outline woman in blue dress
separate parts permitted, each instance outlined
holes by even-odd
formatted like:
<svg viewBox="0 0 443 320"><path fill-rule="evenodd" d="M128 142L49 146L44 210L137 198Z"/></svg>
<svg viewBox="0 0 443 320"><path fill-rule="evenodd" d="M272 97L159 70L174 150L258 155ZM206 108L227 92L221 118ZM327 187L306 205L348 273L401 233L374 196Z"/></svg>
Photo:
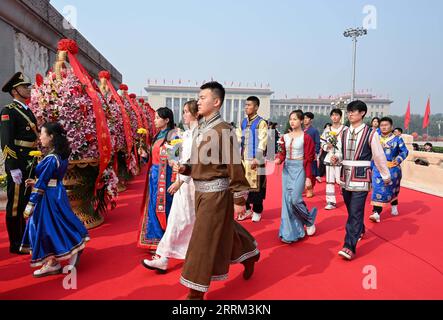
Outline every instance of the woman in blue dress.
<svg viewBox="0 0 443 320"><path fill-rule="evenodd" d="M398 208L398 198L401 186L402 172L400 164L408 157L409 152L402 138L393 134L393 122L391 118L385 117L380 120L380 127L381 133L380 142L381 142L387 159L392 181L389 185L385 185L378 169L374 166L372 167L373 171L373 175L372 179L373 187L372 199L371 203L373 206L373 213L370 217L371 221L378 223L381 221L380 216L384 207L391 206L391 214L395 216L399 215Z"/></svg>
<svg viewBox="0 0 443 320"><path fill-rule="evenodd" d="M138 238L138 247L146 249L154 254L164 234L172 203L173 196L167 192L172 183L172 169L169 165L165 143L177 138L174 128L174 118L172 110L168 108L161 108L156 111L154 123L159 132L154 139L151 147L148 168L148 174L144 193Z"/></svg>
<svg viewBox="0 0 443 320"><path fill-rule="evenodd" d="M282 204L281 223L279 235L280 239L283 243L290 244L303 239L306 235L313 236L316 231L315 222L317 215L317 209L313 208L310 212L301 196L306 186L312 186L312 164L315 159L315 144L313 140L301 127L304 116L302 110L292 111L289 117L290 129L290 133L284 135L279 142L281 146L275 161L276 165L284 164L282 180Z"/></svg>
<svg viewBox="0 0 443 320"><path fill-rule="evenodd" d="M31 267L43 267L34 272L34 277L41 277L58 274L62 272L60 261L69 260L69 265L77 266L80 254L89 240L89 235L83 224L72 211L67 194L62 182L68 167L68 159L71 152L65 131L59 123L46 123L41 130L40 140L43 147L51 150L36 167L36 176L39 180L28 179L25 186L33 188L30 200L25 210L25 216L28 220L21 246L21 252L32 252Z"/></svg>

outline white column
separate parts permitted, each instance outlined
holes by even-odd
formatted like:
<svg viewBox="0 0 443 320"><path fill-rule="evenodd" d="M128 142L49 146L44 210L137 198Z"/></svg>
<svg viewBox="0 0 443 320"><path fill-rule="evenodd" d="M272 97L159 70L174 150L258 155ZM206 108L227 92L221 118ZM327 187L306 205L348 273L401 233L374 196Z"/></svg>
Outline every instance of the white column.
<svg viewBox="0 0 443 320"><path fill-rule="evenodd" d="M242 124L241 123L243 119L244 111L244 106L242 104L242 99L240 99L239 104L238 122L238 124Z"/></svg>
<svg viewBox="0 0 443 320"><path fill-rule="evenodd" d="M235 100L236 99L232 99L231 102L231 106L230 117L228 122L232 122L234 117Z"/></svg>
<svg viewBox="0 0 443 320"><path fill-rule="evenodd" d="M179 118L178 122L180 123L182 121L183 109L183 98L181 98L180 101L179 114Z"/></svg>

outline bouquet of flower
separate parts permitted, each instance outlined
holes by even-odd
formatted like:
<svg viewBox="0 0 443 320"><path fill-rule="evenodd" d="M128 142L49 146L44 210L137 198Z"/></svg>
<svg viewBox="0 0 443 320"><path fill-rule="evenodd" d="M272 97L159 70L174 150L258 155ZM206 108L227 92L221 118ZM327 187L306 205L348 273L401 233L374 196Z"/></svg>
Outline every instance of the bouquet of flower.
<svg viewBox="0 0 443 320"><path fill-rule="evenodd" d="M336 154L336 150L338 150L337 143L338 145L338 140L337 133L333 131L329 131L326 135L326 139L321 138L321 140L325 141L327 143L332 145L333 149L333 154L334 156Z"/></svg>
<svg viewBox="0 0 443 320"><path fill-rule="evenodd" d="M62 125L67 132L67 136L72 150L69 160L96 159L99 157L97 136L95 122L95 117L92 107L92 103L83 86L73 72L71 68L66 68L61 71L62 80L57 79L55 73L50 71L47 77L37 83L32 89L30 107L37 119L39 128L45 123L57 121Z"/></svg>
<svg viewBox="0 0 443 320"><path fill-rule="evenodd" d="M143 128L139 128L137 131L138 136L137 143L137 147L139 154L142 158L147 158L148 155L146 150L147 150L146 140L147 130Z"/></svg>
<svg viewBox="0 0 443 320"><path fill-rule="evenodd" d="M183 145L183 140L179 138L171 141L165 144L166 150L167 150L168 160L169 162L173 162L178 165L180 165L180 157ZM177 172L173 172L171 179L174 183L177 179Z"/></svg>
<svg viewBox="0 0 443 320"><path fill-rule="evenodd" d="M30 153L29 151L29 156L33 157L32 158L32 160L28 161L28 164L27 169L30 171L28 179L31 179L31 177L34 167L38 161L42 156L42 152L40 151L31 151ZM26 196L26 192L28 188L29 187L26 187L24 193Z"/></svg>
<svg viewBox="0 0 443 320"><path fill-rule="evenodd" d="M5 174L6 175L1 175L0 178L0 190L6 192L7 188L7 175Z"/></svg>

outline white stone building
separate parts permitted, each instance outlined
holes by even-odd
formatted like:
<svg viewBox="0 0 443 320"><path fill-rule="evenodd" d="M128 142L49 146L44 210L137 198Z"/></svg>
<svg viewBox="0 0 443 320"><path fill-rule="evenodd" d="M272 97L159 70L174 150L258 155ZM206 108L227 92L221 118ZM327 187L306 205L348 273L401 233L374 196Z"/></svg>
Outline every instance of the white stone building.
<svg viewBox="0 0 443 320"><path fill-rule="evenodd" d="M315 99L307 98L287 99L271 100L271 113L274 119L280 116L288 116L294 110L300 109L304 112L311 112L315 114L329 115L331 110L333 109L332 103L337 101L341 98L344 100L350 99L350 95L346 95L339 97L319 98ZM393 102L389 99L383 98L379 98L371 94L356 94L355 99L364 101L368 106L368 117L382 117L390 115L390 107Z"/></svg>
<svg viewBox="0 0 443 320"><path fill-rule="evenodd" d="M273 93L270 89L232 88L226 88L226 93L225 102L221 111L224 120L228 122L233 122L237 125L241 122L244 117L244 107L246 99L251 96L257 96L261 102L259 113L264 119L270 119L271 97ZM198 100L199 87L183 86L151 85L150 83L145 89L148 95L145 98L155 110L161 107L167 107L173 110L175 122L178 123L182 121L182 117L183 105L188 101L194 99Z"/></svg>

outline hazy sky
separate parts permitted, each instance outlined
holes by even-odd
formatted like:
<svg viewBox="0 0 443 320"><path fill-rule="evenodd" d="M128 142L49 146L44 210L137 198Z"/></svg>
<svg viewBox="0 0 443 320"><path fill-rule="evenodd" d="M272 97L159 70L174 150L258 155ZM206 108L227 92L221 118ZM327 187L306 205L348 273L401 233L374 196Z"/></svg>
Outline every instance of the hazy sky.
<svg viewBox="0 0 443 320"><path fill-rule="evenodd" d="M410 96L413 113L424 113L427 97L431 95L432 113L443 112L443 1L437 0L408 1L404 0L377 0L371 1L349 0L266 0L222 0L218 1L182 0L128 0L124 1L50 0L61 13L67 5L75 6L77 13L77 28L122 74L131 91L140 94L148 79L169 80L191 80L200 82L213 78L221 82L270 83L276 98L293 97L314 97L340 94L351 91L352 41L342 36L345 28L362 26L365 20L370 22L367 14L363 13L365 6L372 5L376 10L376 30L372 23L368 35L358 42L357 89L371 89L374 94L388 96L395 101L392 110L392 114L404 114Z"/></svg>

